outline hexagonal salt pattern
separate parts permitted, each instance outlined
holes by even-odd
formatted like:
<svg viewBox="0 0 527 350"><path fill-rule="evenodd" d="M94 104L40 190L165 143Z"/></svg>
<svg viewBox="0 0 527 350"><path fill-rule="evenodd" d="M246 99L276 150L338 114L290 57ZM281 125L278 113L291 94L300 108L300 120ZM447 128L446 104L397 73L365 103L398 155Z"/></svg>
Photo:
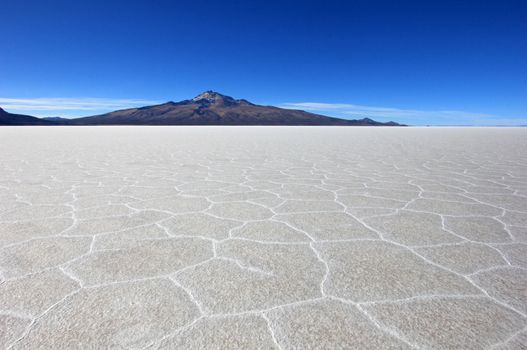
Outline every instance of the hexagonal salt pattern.
<svg viewBox="0 0 527 350"><path fill-rule="evenodd" d="M488 348L507 341L527 325L526 318L516 312L483 297L435 297L367 305L364 309L383 326L393 330L419 347L425 348L456 349L475 349Z"/></svg>
<svg viewBox="0 0 527 350"><path fill-rule="evenodd" d="M219 127L137 127L81 128L13 127L0 130L0 349L306 349L526 349L527 341L527 129L488 128Z"/></svg>
<svg viewBox="0 0 527 350"><path fill-rule="evenodd" d="M179 331L169 337L156 346L159 349L195 349L210 350L214 349L218 350L234 348L241 349L275 349L276 347L266 321L262 316L256 315L242 315L238 316L229 316L209 318L202 318L187 328Z"/></svg>
<svg viewBox="0 0 527 350"><path fill-rule="evenodd" d="M196 306L185 292L169 281L160 279L108 285L95 288L87 288L63 298L63 302L50 309L37 319L26 337L14 345L14 349L22 349L34 347L67 349L72 348L142 348L175 328L181 327L195 320L199 314ZM62 331L66 327L67 332Z"/></svg>

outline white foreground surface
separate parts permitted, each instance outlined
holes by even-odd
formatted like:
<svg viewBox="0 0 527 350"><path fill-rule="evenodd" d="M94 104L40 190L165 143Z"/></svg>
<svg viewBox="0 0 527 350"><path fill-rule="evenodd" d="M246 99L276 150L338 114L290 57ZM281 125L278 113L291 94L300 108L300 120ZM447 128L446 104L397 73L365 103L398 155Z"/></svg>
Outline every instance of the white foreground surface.
<svg viewBox="0 0 527 350"><path fill-rule="evenodd" d="M525 349L527 337L527 129L486 128L252 127L0 127L0 348L27 349L159 348L164 349L479 349Z"/></svg>

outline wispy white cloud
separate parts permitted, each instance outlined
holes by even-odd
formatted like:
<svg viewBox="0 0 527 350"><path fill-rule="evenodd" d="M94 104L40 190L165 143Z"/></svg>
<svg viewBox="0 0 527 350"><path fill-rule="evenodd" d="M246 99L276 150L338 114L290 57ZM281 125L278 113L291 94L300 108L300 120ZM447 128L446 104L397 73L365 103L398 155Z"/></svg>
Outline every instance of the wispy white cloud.
<svg viewBox="0 0 527 350"><path fill-rule="evenodd" d="M89 110L105 108L126 107L137 105L142 105L154 103L158 102L156 101L136 99L117 99L95 98L36 98L32 99L6 98L0 97L0 105L9 108L40 110L67 110L76 109Z"/></svg>
<svg viewBox="0 0 527 350"><path fill-rule="evenodd" d="M462 123L491 120L495 122L499 117L489 114L450 110L439 110L435 111L425 110L405 109L385 107L380 107L350 104L329 103L307 102L302 102L298 103L286 103L281 106L285 108L306 110L310 111L331 113L335 115L353 117L366 117L374 119L403 121L415 124L429 123L434 120L438 123L449 123L455 121Z"/></svg>
<svg viewBox="0 0 527 350"><path fill-rule="evenodd" d="M98 112L105 112L120 109L144 106L160 103L159 101L136 99L121 99L99 98L88 98L84 97L80 98L12 98L0 97L0 107L10 112L19 113L25 113L37 116L47 116L51 115L70 116L76 116Z"/></svg>
<svg viewBox="0 0 527 350"><path fill-rule="evenodd" d="M476 125L489 125L510 126L527 126L527 118L497 118L495 119L487 119L475 120L473 124Z"/></svg>

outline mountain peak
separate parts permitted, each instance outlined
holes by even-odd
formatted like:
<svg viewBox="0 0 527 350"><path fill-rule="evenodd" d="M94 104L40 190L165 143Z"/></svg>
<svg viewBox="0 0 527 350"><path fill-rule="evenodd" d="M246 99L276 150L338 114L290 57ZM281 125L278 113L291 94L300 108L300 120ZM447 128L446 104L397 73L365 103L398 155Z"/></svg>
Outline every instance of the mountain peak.
<svg viewBox="0 0 527 350"><path fill-rule="evenodd" d="M219 101L230 100L234 100L232 97L226 96L214 91L210 90L208 90L198 95L192 99L193 101L197 102L202 101L206 101L210 103L221 102Z"/></svg>

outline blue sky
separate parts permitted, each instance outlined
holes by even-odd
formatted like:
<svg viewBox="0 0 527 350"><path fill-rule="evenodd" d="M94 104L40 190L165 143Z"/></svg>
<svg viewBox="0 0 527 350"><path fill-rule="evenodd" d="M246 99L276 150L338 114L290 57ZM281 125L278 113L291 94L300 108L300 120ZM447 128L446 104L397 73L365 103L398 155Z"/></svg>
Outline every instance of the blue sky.
<svg viewBox="0 0 527 350"><path fill-rule="evenodd" d="M64 1L0 0L0 106L9 111L40 116L85 116L122 108L190 98L205 90L211 89L238 98L245 98L256 103L303 109L323 114L348 118L367 117L383 121L394 120L415 125L434 124L527 125L527 2L518 0L484 1L249 1Z"/></svg>

